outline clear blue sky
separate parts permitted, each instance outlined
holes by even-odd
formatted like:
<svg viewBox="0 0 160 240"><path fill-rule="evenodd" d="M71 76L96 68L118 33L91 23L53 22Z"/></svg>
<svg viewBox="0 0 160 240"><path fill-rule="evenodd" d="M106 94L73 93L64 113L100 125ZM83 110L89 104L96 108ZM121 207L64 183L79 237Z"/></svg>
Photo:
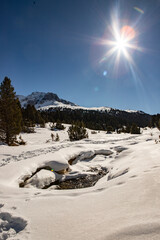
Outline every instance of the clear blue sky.
<svg viewBox="0 0 160 240"><path fill-rule="evenodd" d="M57 93L60 97L80 105L89 107L94 106L108 106L113 108L142 110L152 114L160 112L160 0L122 0L118 1L110 0L29 0L0 0L0 83L6 75L10 78L17 94L27 95L34 91L51 92ZM135 64L129 63L122 52L118 67L115 61L116 51L111 57L105 54L113 47L108 45L100 45L101 39L115 40L109 30L116 15L121 29L125 25L130 26L134 29L136 46L143 48L142 51L127 49Z"/></svg>

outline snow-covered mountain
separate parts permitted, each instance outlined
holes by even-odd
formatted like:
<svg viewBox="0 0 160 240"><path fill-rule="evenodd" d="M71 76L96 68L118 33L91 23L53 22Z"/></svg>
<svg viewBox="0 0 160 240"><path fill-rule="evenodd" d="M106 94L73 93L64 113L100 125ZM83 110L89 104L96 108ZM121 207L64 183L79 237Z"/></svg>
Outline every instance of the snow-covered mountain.
<svg viewBox="0 0 160 240"><path fill-rule="evenodd" d="M77 106L74 103L67 101L63 99L60 99L57 95L57 94L50 92L46 93L42 92L32 92L31 94L27 96L20 95L16 96L19 98L22 107L26 107L28 104L33 105L38 109L41 108L46 107L48 108L49 106L54 107L68 106L72 107L73 106Z"/></svg>
<svg viewBox="0 0 160 240"><path fill-rule="evenodd" d="M86 111L97 111L109 113L119 114L120 110L121 111L128 113L136 113L143 114L145 113L141 111L131 110L123 110L115 109L108 107L89 107L91 108L79 106L69 101L59 98L57 94L49 92L48 93L40 92L31 92L33 93L27 96L18 95L17 97L19 98L22 107L26 107L28 105L26 104L34 105L36 109L42 110L46 111L46 110L58 108L65 109L78 110L80 109Z"/></svg>

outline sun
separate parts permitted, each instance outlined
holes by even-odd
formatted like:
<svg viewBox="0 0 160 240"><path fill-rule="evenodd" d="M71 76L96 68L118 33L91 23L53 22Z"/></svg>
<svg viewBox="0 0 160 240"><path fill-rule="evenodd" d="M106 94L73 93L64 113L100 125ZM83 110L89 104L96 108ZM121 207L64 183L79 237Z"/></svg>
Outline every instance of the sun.
<svg viewBox="0 0 160 240"><path fill-rule="evenodd" d="M133 60L131 56L130 51L132 49L137 50L141 50L134 41L135 37L136 37L136 33L133 27L129 26L130 25L125 25L120 28L117 22L118 21L113 21L110 29L112 37L112 40L104 39L101 42L101 44L106 45L109 50L106 52L103 58L107 59L113 55L117 56L116 57L116 62L119 62L121 56L123 55L126 60L131 63L133 63ZM109 47L110 45L110 49Z"/></svg>
<svg viewBox="0 0 160 240"><path fill-rule="evenodd" d="M117 48L117 50L121 51L125 50L125 49L127 46L126 41L123 39L122 38L118 39L115 43L115 47Z"/></svg>
<svg viewBox="0 0 160 240"><path fill-rule="evenodd" d="M115 36L115 41L113 41L113 45L115 45L115 46L118 51L122 51L123 52L125 51L127 47L131 47L132 46L128 43L135 37L135 32L133 28L129 26L123 26L118 34L118 31L117 34Z"/></svg>
<svg viewBox="0 0 160 240"><path fill-rule="evenodd" d="M135 22L131 22L125 18L125 22L121 20L119 16L118 11L115 11L111 16L111 20L106 29L103 38L101 38L97 40L97 44L105 46L103 55L98 59L98 63L101 64L107 64L104 66L113 66L111 71L116 75L121 73L121 69L125 69L126 71L130 71L131 73L135 75L135 71L138 69L134 60L134 57L136 57L136 55L135 51L139 51L143 53L144 49L138 45L139 29L136 23Z"/></svg>
<svg viewBox="0 0 160 240"><path fill-rule="evenodd" d="M124 53L124 56L127 50L127 48L134 48L134 45L131 44L132 39L135 37L135 31L132 27L125 25L127 26L123 26L120 30L114 28L114 32L113 33L115 39L113 41L109 41L110 46L111 45L113 45L114 49L112 50L122 52ZM108 42L107 43L108 45Z"/></svg>
<svg viewBox="0 0 160 240"><path fill-rule="evenodd" d="M123 11L122 12L119 6L120 5L116 5L110 13L111 13L110 19L107 18L107 21L105 21L106 28L105 29L102 37L93 39L96 45L101 45L100 50L98 53L99 54L95 62L98 69L100 69L100 73L109 80L115 80L115 82L121 80L123 76L127 76L134 81L137 87L139 85L144 92L143 85L141 82L141 70L138 66L139 60L139 56L141 57L143 53L147 51L147 49L143 47L140 22L141 18L139 17L134 19L127 14L122 15ZM138 8L134 8L135 10L140 11Z"/></svg>

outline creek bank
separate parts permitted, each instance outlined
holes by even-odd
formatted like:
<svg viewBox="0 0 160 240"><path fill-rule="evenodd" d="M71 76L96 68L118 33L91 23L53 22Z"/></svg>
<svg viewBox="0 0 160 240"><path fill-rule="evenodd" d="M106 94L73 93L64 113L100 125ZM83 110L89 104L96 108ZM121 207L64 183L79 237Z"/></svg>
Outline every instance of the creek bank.
<svg viewBox="0 0 160 240"><path fill-rule="evenodd" d="M42 166L38 168L33 172L29 175L24 176L18 186L24 188L22 187L28 188L33 187L41 189L47 189L54 185L53 189L61 190L66 189L75 189L91 187L95 185L97 181L109 173L108 167L104 166L102 160L104 157L104 160L113 153L112 151L103 149L104 150L87 151L80 154L68 160L68 164L69 165L65 164L66 169L60 169L60 162L57 160L47 162L47 165ZM54 169L54 163L58 167ZM72 166L73 164L76 168Z"/></svg>

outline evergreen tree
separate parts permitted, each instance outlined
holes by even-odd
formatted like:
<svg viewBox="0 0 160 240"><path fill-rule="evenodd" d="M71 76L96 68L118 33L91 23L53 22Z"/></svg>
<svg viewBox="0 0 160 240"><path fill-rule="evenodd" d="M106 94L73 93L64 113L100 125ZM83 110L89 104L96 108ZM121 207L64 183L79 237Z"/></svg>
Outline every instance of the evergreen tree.
<svg viewBox="0 0 160 240"><path fill-rule="evenodd" d="M75 124L70 126L68 130L68 133L70 141L74 141L83 139L84 138L88 138L88 134L86 128L85 128L83 123L77 123Z"/></svg>
<svg viewBox="0 0 160 240"><path fill-rule="evenodd" d="M110 133L114 131L113 127L111 126L107 126L107 133Z"/></svg>
<svg viewBox="0 0 160 240"><path fill-rule="evenodd" d="M55 126L56 129L59 130L64 130L65 128L63 124L59 121L58 120Z"/></svg>
<svg viewBox="0 0 160 240"><path fill-rule="evenodd" d="M126 133L130 133L131 129L132 128L128 125L127 124L125 131Z"/></svg>
<svg viewBox="0 0 160 240"><path fill-rule="evenodd" d="M35 125L36 124L40 124L40 127L45 127L45 122L41 115L41 113L35 109L34 105L32 105L28 104L27 107L22 109L23 122L24 128L28 128L32 127L32 129Z"/></svg>
<svg viewBox="0 0 160 240"><path fill-rule="evenodd" d="M140 134L140 128L138 127L137 126L134 122L131 127L131 134Z"/></svg>
<svg viewBox="0 0 160 240"><path fill-rule="evenodd" d="M6 76L0 86L0 140L3 141L9 145L11 145L14 141L16 137L16 135L20 133L21 129L22 116L21 111L19 100L16 97L16 93L14 92L14 88L11 84L11 80L7 77Z"/></svg>

